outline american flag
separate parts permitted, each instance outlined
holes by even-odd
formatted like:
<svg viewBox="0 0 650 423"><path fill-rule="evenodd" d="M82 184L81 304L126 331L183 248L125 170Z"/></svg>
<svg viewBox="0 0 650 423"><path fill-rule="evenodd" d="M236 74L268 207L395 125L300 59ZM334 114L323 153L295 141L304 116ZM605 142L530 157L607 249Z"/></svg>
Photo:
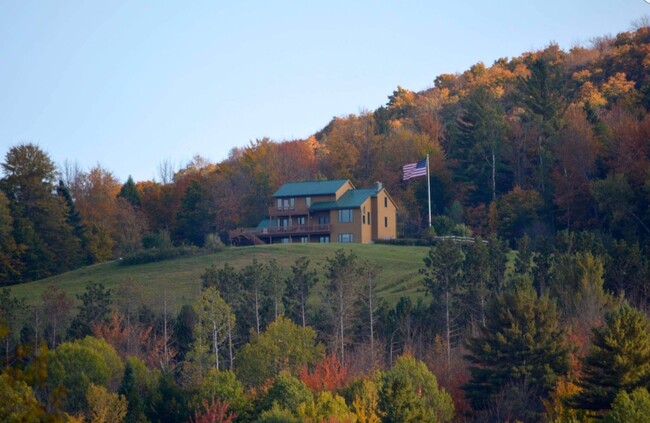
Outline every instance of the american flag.
<svg viewBox="0 0 650 423"><path fill-rule="evenodd" d="M413 178L427 175L427 159L423 159L415 163L407 164L403 166L403 180L405 181Z"/></svg>

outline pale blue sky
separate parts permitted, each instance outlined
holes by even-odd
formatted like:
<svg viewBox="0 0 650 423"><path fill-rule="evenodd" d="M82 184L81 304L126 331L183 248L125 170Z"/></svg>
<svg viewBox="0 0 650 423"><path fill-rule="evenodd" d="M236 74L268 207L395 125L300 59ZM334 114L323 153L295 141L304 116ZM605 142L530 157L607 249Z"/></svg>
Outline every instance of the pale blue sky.
<svg viewBox="0 0 650 423"><path fill-rule="evenodd" d="M158 164L167 159L181 167L197 153L217 163L227 157L229 150L266 136L278 140L307 137L326 125L332 117L374 109L386 103L387 98L398 85L417 91L430 87L438 74L464 71L479 60L490 66L497 58L514 56L556 42L565 50L578 43L587 45L591 38L630 29L632 21L650 13L650 6L645 0L449 1L228 1L128 1L0 0L0 161L11 146L24 142L38 143L57 163L77 161L85 170L99 163L124 181L130 173L137 180L156 179Z"/></svg>

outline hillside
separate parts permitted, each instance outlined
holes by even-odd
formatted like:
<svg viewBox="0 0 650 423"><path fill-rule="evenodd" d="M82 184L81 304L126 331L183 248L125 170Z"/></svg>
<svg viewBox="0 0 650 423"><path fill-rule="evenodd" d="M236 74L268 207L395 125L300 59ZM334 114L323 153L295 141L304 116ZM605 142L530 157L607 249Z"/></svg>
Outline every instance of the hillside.
<svg viewBox="0 0 650 423"><path fill-rule="evenodd" d="M173 307L179 307L194 300L199 293L201 285L200 276L206 268L212 265L220 267L227 263L237 268L250 264L255 259L263 264L275 258L287 275L296 259L302 256L309 257L312 266L322 274L322 267L327 257L333 256L334 252L343 246L335 244L282 245L278 244L254 247L229 248L221 253L180 258L161 262L130 266L121 266L117 260L85 267L56 276L11 287L12 293L18 298L24 298L30 306L39 302L44 289L52 284L64 290L72 297L83 291L86 283L90 281L103 283L107 288L116 289L131 280L142 294L144 303L156 310L161 301L164 290L168 290L168 298L173 298ZM422 267L422 260L428 249L424 247L391 246L383 245L354 245L345 246L345 250L353 250L361 260L367 260L374 265L382 266L383 270L377 279L379 297L393 303L401 296L422 293L421 278L417 271ZM317 290L323 285L320 281Z"/></svg>

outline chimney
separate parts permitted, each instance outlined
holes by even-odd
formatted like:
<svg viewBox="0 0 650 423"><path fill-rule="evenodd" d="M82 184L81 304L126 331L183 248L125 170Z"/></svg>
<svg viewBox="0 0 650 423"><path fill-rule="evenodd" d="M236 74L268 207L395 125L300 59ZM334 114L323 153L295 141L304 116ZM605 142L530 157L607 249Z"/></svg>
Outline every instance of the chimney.
<svg viewBox="0 0 650 423"><path fill-rule="evenodd" d="M379 191L383 188L383 184L380 182L376 182L376 190Z"/></svg>

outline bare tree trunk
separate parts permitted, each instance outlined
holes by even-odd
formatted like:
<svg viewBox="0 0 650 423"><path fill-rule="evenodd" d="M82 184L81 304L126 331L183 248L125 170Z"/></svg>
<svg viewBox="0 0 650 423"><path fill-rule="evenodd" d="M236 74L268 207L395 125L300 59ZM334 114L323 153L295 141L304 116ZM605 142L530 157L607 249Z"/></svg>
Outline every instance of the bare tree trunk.
<svg viewBox="0 0 650 423"><path fill-rule="evenodd" d="M259 334L260 332L260 328L259 307L259 291L257 288L255 291L255 309L256 329L256 333Z"/></svg>
<svg viewBox="0 0 650 423"><path fill-rule="evenodd" d="M213 346L215 354L215 364L217 371L219 371L219 367L218 346L218 340L217 335L218 337L216 323L217 322L213 321L213 327L212 331L213 341Z"/></svg>
<svg viewBox="0 0 650 423"><path fill-rule="evenodd" d="M450 360L450 325L449 302L449 293L448 289L445 293L446 301L446 340L447 344L446 346L447 364L449 364Z"/></svg>
<svg viewBox="0 0 650 423"><path fill-rule="evenodd" d="M370 328L370 338L371 360L371 367L374 371L375 362L374 345L374 317L373 313L372 290L373 286L372 285L372 276L373 275L369 274L369 306Z"/></svg>
<svg viewBox="0 0 650 423"><path fill-rule="evenodd" d="M339 324L340 328L341 350L341 363L345 365L344 346L344 306L343 291L341 288L339 291Z"/></svg>
<svg viewBox="0 0 650 423"><path fill-rule="evenodd" d="M233 368L233 354L232 335L232 331L231 322L229 318L227 324L228 325L228 329L229 349L229 366L232 371Z"/></svg>
<svg viewBox="0 0 650 423"><path fill-rule="evenodd" d="M492 151L492 200L496 202L496 155L494 149Z"/></svg>
<svg viewBox="0 0 650 423"><path fill-rule="evenodd" d="M164 305L163 324L163 359L164 363L162 367L165 372L168 369L169 363L168 339L168 317L167 312L168 314L167 303L167 291L165 287L163 301Z"/></svg>
<svg viewBox="0 0 650 423"><path fill-rule="evenodd" d="M302 327L305 328L306 327L305 308L305 300L304 293L301 289L301 305L302 323Z"/></svg>

